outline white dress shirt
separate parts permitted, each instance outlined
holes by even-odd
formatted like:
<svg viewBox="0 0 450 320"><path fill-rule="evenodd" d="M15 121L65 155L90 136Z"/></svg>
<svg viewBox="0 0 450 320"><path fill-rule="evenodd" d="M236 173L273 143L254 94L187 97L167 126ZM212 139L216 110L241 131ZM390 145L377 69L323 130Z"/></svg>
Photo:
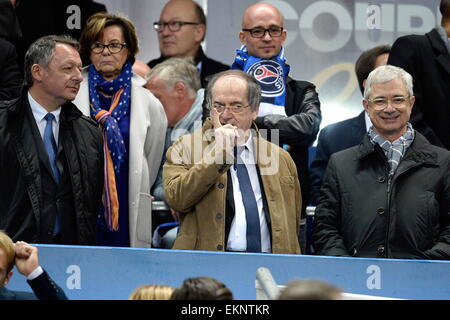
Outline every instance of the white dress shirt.
<svg viewBox="0 0 450 320"><path fill-rule="evenodd" d="M366 111L365 114L365 119L366 131L367 133L372 125L372 123L369 116L368 115Z"/></svg>
<svg viewBox="0 0 450 320"><path fill-rule="evenodd" d="M252 187L256 200L259 214L261 235L261 248L262 252L271 252L271 242L269 230L264 212L262 195L256 166L254 156L254 151L253 140L250 136L245 145L245 147L241 154L241 157L248 171ZM236 170L233 165L230 169L232 183L235 208L235 214L233 219L228 237L227 250L234 251L246 251L247 246L246 233L246 216L238 179Z"/></svg>
<svg viewBox="0 0 450 320"><path fill-rule="evenodd" d="M40 134L43 140L45 128L47 124L47 120L44 118L49 112L43 107L31 96L30 92L28 92L28 98L31 109L39 130ZM61 106L56 111L51 112L55 117L52 123L53 134L55 139L56 145L58 145L59 129Z"/></svg>

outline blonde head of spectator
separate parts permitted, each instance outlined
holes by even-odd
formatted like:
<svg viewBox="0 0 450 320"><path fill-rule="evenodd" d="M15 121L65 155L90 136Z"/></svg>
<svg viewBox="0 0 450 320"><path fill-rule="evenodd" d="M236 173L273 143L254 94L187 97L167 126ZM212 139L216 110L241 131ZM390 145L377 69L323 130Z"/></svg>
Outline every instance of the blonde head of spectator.
<svg viewBox="0 0 450 320"><path fill-rule="evenodd" d="M129 297L129 300L169 300L171 296L174 289L173 287L164 285L142 285L134 290Z"/></svg>

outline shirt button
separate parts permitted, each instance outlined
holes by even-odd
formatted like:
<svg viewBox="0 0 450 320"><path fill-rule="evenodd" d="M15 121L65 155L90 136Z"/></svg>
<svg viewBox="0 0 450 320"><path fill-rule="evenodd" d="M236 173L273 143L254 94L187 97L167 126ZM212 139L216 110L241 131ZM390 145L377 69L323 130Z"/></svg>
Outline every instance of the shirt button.
<svg viewBox="0 0 450 320"><path fill-rule="evenodd" d="M382 245L380 245L377 249L378 255L382 256L383 254L384 256L385 251L385 247Z"/></svg>
<svg viewBox="0 0 450 320"><path fill-rule="evenodd" d="M385 213L385 209L383 207L379 207L377 210L377 212L379 215L383 215Z"/></svg>
<svg viewBox="0 0 450 320"><path fill-rule="evenodd" d="M385 181L385 177L381 176L379 177L378 177L377 181L380 183L384 183Z"/></svg>
<svg viewBox="0 0 450 320"><path fill-rule="evenodd" d="M216 215L216 219L222 219L222 214L221 213L217 213Z"/></svg>
<svg viewBox="0 0 450 320"><path fill-rule="evenodd" d="M217 187L220 189L223 189L224 188L224 184L223 183L219 183Z"/></svg>
<svg viewBox="0 0 450 320"><path fill-rule="evenodd" d="M223 245L219 244L218 246L217 244L217 250L222 251L223 249Z"/></svg>

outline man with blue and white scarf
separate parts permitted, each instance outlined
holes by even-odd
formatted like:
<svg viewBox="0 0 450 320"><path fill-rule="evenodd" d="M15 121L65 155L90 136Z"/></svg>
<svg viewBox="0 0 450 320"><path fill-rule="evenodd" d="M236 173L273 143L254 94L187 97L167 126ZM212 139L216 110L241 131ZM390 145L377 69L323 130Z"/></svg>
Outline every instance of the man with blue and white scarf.
<svg viewBox="0 0 450 320"><path fill-rule="evenodd" d="M308 147L312 145L315 140L319 130L321 119L320 102L314 85L310 82L293 80L289 75L290 67L286 64L285 51L282 46L286 39L288 31L284 29L284 18L276 8L266 3L258 3L247 8L243 15L242 28L239 34L239 38L243 46L237 50L236 59L231 68L242 70L252 75L260 84L262 88L262 102L259 109L259 113L255 122L259 129L263 129L262 134L267 130L267 138L271 142L271 129L278 130L279 138L279 145L288 150L297 167L303 199L302 217L305 217L305 208L309 201Z"/></svg>

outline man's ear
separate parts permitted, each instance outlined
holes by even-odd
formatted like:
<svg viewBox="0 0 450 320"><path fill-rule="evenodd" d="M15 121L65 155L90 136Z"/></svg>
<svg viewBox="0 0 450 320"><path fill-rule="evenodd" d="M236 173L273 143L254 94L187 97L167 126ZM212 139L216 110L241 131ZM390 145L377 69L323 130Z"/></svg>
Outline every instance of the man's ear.
<svg viewBox="0 0 450 320"><path fill-rule="evenodd" d="M187 87L186 86L183 82L179 81L174 85L173 89L177 96L180 100L184 98L186 94Z"/></svg>
<svg viewBox="0 0 450 320"><path fill-rule="evenodd" d="M198 25L197 25L195 33L195 41L200 42L202 42L206 36L206 26L204 24L200 24Z"/></svg>
<svg viewBox="0 0 450 320"><path fill-rule="evenodd" d="M240 31L239 34L239 39L242 45L246 45L246 36L244 32L245 31Z"/></svg>
<svg viewBox="0 0 450 320"><path fill-rule="evenodd" d="M258 115L259 111L259 104L254 111L253 117L253 121L255 121Z"/></svg>
<svg viewBox="0 0 450 320"><path fill-rule="evenodd" d="M367 100L365 99L362 100L365 111L369 114L369 106L368 106L369 104Z"/></svg>
<svg viewBox="0 0 450 320"><path fill-rule="evenodd" d="M32 64L31 70L32 78L37 81L39 82L42 81L44 73L44 68L38 64L34 64L33 66Z"/></svg>

